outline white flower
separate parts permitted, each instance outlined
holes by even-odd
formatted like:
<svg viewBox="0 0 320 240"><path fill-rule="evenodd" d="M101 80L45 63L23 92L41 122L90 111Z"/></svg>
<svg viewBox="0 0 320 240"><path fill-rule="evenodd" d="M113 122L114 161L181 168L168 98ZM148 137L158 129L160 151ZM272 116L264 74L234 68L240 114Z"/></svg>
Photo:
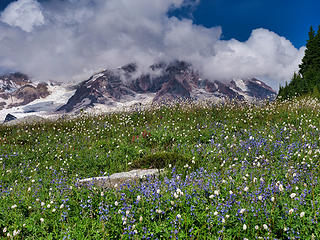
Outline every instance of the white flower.
<svg viewBox="0 0 320 240"><path fill-rule="evenodd" d="M18 206L15 204L10 207L13 209L17 207Z"/></svg>
<svg viewBox="0 0 320 240"><path fill-rule="evenodd" d="M305 212L301 212L300 215L301 218L305 216Z"/></svg>
<svg viewBox="0 0 320 240"><path fill-rule="evenodd" d="M209 198L212 199L214 198L214 195L210 195Z"/></svg>
<svg viewBox="0 0 320 240"><path fill-rule="evenodd" d="M143 217L141 216L140 215L139 221L142 222L143 221Z"/></svg>
<svg viewBox="0 0 320 240"><path fill-rule="evenodd" d="M233 193L233 191L230 190L229 193L231 196Z"/></svg>
<svg viewBox="0 0 320 240"><path fill-rule="evenodd" d="M60 207L61 210L64 206L64 204L61 204Z"/></svg>
<svg viewBox="0 0 320 240"><path fill-rule="evenodd" d="M102 192L100 194L102 198L104 196L104 192Z"/></svg>
<svg viewBox="0 0 320 240"><path fill-rule="evenodd" d="M174 201L169 202L172 204L170 205L174 205Z"/></svg>
<svg viewBox="0 0 320 240"><path fill-rule="evenodd" d="M31 187L29 187L28 190L29 193L31 191Z"/></svg>
<svg viewBox="0 0 320 240"><path fill-rule="evenodd" d="M292 214L294 211L294 209L290 209L289 212L289 214Z"/></svg>
<svg viewBox="0 0 320 240"><path fill-rule="evenodd" d="M263 227L266 231L268 228L267 224L263 224Z"/></svg>
<svg viewBox="0 0 320 240"><path fill-rule="evenodd" d="M52 210L53 214L56 210L54 207Z"/></svg>
<svg viewBox="0 0 320 240"><path fill-rule="evenodd" d="M160 194L160 189L157 189L156 193L157 191L157 194Z"/></svg>
<svg viewBox="0 0 320 240"><path fill-rule="evenodd" d="M41 202L41 206L44 206L46 204L43 202Z"/></svg>
<svg viewBox="0 0 320 240"><path fill-rule="evenodd" d="M216 212L215 210L214 215L217 216L218 214L217 210Z"/></svg>
<svg viewBox="0 0 320 240"><path fill-rule="evenodd" d="M157 209L156 212L160 214L161 212L162 214L162 210L161 209Z"/></svg>
<svg viewBox="0 0 320 240"><path fill-rule="evenodd" d="M225 219L223 217L222 219L222 223L225 223Z"/></svg>
<svg viewBox="0 0 320 240"><path fill-rule="evenodd" d="M247 187L245 187L244 190L246 192L250 189Z"/></svg>
<svg viewBox="0 0 320 240"><path fill-rule="evenodd" d="M257 226L256 224L255 229L258 230L259 228L258 224Z"/></svg>
<svg viewBox="0 0 320 240"><path fill-rule="evenodd" d="M263 197L261 195L257 198L261 201L263 200Z"/></svg>
<svg viewBox="0 0 320 240"><path fill-rule="evenodd" d="M3 232L4 234L7 230L6 226L3 230Z"/></svg>
<svg viewBox="0 0 320 240"><path fill-rule="evenodd" d="M215 195L219 195L219 191L217 190L215 190L214 193Z"/></svg>
<svg viewBox="0 0 320 240"><path fill-rule="evenodd" d="M296 185L295 190L299 190L299 186L298 188Z"/></svg>
<svg viewBox="0 0 320 240"><path fill-rule="evenodd" d="M291 195L290 193L290 197L293 199L296 195L296 193L292 193Z"/></svg>
<svg viewBox="0 0 320 240"><path fill-rule="evenodd" d="M247 210L245 209L241 209L240 212L242 214Z"/></svg>
<svg viewBox="0 0 320 240"><path fill-rule="evenodd" d="M129 215L130 211L128 210L126 210L126 215Z"/></svg>
<svg viewBox="0 0 320 240"><path fill-rule="evenodd" d="M231 215L226 215L227 220L230 216Z"/></svg>
<svg viewBox="0 0 320 240"><path fill-rule="evenodd" d="M40 218L40 222L44 222L44 219L42 218Z"/></svg>
<svg viewBox="0 0 320 240"><path fill-rule="evenodd" d="M288 229L287 227L284 227L284 228L285 233Z"/></svg>
<svg viewBox="0 0 320 240"><path fill-rule="evenodd" d="M247 225L245 223L243 226L243 230L246 230L247 229Z"/></svg>
<svg viewBox="0 0 320 240"><path fill-rule="evenodd" d="M20 232L20 230L14 230L13 232L13 236L15 236L19 234Z"/></svg>
<svg viewBox="0 0 320 240"><path fill-rule="evenodd" d="M173 165L169 164L169 168L173 167L171 166Z"/></svg>
<svg viewBox="0 0 320 240"><path fill-rule="evenodd" d="M180 219L181 217L181 215L179 214L177 214L177 218Z"/></svg>
<svg viewBox="0 0 320 240"><path fill-rule="evenodd" d="M275 197L271 197L271 201L274 202L275 201Z"/></svg>
<svg viewBox="0 0 320 240"><path fill-rule="evenodd" d="M137 197L137 201L140 201L141 200L141 196L139 194Z"/></svg>
<svg viewBox="0 0 320 240"><path fill-rule="evenodd" d="M52 206L49 204L47 204L47 208L50 208Z"/></svg>
<svg viewBox="0 0 320 240"><path fill-rule="evenodd" d="M180 196L176 193L174 193L174 198L178 199L177 198Z"/></svg>
<svg viewBox="0 0 320 240"><path fill-rule="evenodd" d="M284 189L283 185L281 183L279 186L279 191L283 191Z"/></svg>
<svg viewBox="0 0 320 240"><path fill-rule="evenodd" d="M183 191L182 193L181 189L178 188L176 191L178 193L176 194L183 195Z"/></svg>
<svg viewBox="0 0 320 240"><path fill-rule="evenodd" d="M116 206L118 206L118 202L116 200L114 204Z"/></svg>

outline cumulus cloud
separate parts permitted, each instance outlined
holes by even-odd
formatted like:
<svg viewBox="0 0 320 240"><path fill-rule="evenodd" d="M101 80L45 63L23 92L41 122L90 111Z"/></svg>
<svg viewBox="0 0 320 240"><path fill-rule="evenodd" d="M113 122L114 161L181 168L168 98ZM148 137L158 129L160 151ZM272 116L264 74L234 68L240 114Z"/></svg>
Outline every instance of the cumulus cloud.
<svg viewBox="0 0 320 240"><path fill-rule="evenodd" d="M176 59L189 61L194 65L209 79L228 80L237 77L257 77L268 81L271 85L275 86L289 79L298 66L304 53L304 48L297 49L286 39L266 29L257 29L253 31L249 39L245 42L240 42L234 39L226 41L221 40L222 29L218 27L210 28L194 24L190 19L178 19L174 17L168 17L168 11L190 5L197 4L198 0L67 0L51 0L41 4L34 0L19 0L9 5L1 14L0 23L0 68L21 71L43 80L77 81L86 79L90 74L105 68L113 68L135 61L142 69L157 61L170 61Z"/></svg>
<svg viewBox="0 0 320 240"><path fill-rule="evenodd" d="M41 11L41 8L39 3L35 0L20 0L10 4L6 9L1 15L0 20L12 26L18 27L27 32L31 32L33 30L34 26L40 26L44 24L44 17Z"/></svg>

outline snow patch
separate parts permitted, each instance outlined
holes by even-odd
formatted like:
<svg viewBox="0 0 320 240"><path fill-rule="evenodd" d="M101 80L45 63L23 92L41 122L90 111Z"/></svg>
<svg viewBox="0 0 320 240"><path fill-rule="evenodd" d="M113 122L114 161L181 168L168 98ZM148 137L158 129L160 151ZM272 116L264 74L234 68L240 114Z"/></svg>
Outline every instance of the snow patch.
<svg viewBox="0 0 320 240"><path fill-rule="evenodd" d="M242 79L233 79L233 80L236 84L236 86L242 90L244 92L248 91L248 89L246 85Z"/></svg>

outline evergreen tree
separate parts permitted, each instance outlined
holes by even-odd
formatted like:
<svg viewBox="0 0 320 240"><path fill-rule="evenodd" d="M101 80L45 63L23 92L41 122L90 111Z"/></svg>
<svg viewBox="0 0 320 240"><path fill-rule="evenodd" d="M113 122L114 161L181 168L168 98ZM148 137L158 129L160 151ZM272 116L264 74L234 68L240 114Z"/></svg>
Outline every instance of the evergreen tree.
<svg viewBox="0 0 320 240"><path fill-rule="evenodd" d="M302 62L299 66L299 73L295 73L289 84L286 83L285 87L280 87L278 95L285 99L290 98L294 96L301 96L307 94L318 93L320 85L320 25L316 34L311 26L309 33L309 38L306 45L305 55L302 60Z"/></svg>

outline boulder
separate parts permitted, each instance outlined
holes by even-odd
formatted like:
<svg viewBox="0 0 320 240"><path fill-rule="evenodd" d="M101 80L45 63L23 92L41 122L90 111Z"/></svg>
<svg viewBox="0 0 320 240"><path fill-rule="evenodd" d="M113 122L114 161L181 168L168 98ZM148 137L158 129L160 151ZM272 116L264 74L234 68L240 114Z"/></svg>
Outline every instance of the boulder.
<svg viewBox="0 0 320 240"><path fill-rule="evenodd" d="M5 119L3 123L9 122L14 120L17 119L14 115L10 114L7 114Z"/></svg>
<svg viewBox="0 0 320 240"><path fill-rule="evenodd" d="M29 116L27 116L22 118L16 119L13 120L9 122L5 122L4 124L8 126L16 125L20 124L25 125L38 123L44 121L45 119L39 116L33 115Z"/></svg>
<svg viewBox="0 0 320 240"><path fill-rule="evenodd" d="M113 174L110 176L99 177L82 179L78 181L79 186L80 185L88 185L93 184L97 187L108 188L116 188L123 184L133 181L136 181L146 179L147 176L158 176L162 171L163 173L163 169L159 171L158 169L145 169L147 170L138 169L136 170L134 170L127 172L122 172Z"/></svg>

